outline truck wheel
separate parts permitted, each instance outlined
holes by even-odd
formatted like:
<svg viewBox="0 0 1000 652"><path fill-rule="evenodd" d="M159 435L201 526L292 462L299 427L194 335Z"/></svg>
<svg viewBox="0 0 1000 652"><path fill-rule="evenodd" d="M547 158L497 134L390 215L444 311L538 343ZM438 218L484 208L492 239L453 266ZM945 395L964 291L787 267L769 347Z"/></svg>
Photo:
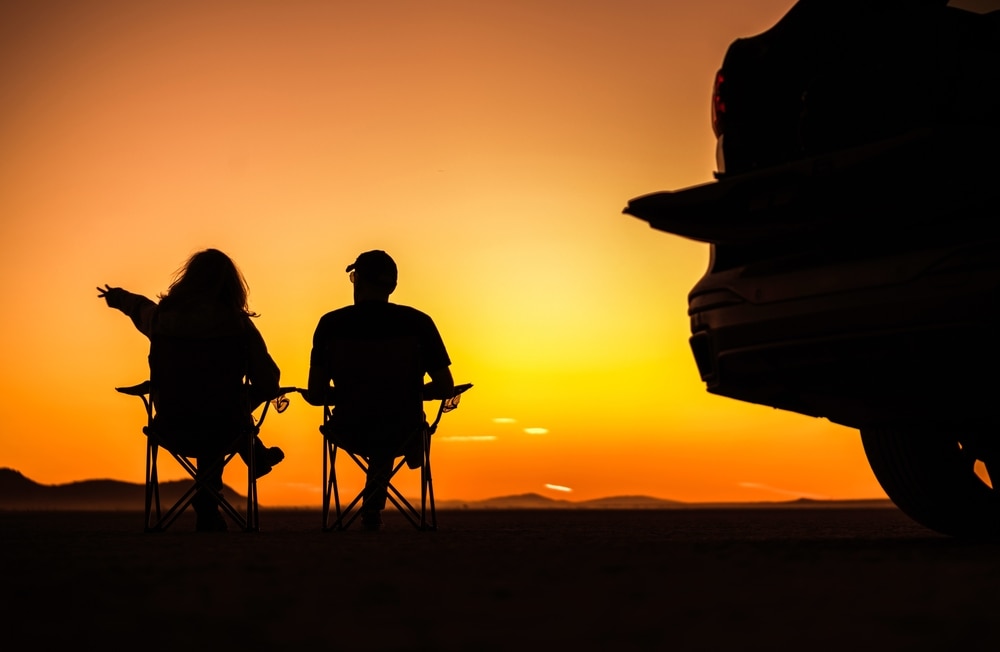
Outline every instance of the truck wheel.
<svg viewBox="0 0 1000 652"><path fill-rule="evenodd" d="M863 447L874 475L888 496L898 508L918 523L943 534L965 538L991 538L1000 535L1000 496L976 471L976 457L963 448L958 438L936 431L917 428L887 427L861 430ZM1000 490L1000 476L995 480Z"/></svg>

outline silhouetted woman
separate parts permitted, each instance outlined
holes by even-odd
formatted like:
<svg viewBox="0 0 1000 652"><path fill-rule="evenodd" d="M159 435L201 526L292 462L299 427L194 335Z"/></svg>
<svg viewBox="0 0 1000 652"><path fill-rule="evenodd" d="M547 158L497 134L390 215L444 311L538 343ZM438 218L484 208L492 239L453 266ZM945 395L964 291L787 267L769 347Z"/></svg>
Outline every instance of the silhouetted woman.
<svg viewBox="0 0 1000 652"><path fill-rule="evenodd" d="M159 297L159 303L117 287L96 288L109 306L128 315L137 329L151 339L150 363L152 375L160 374L160 381L153 381L154 427L165 435L164 445L186 455L194 454L199 469L209 469L242 429L252 424L252 409L279 395L279 371L251 317L258 316L248 309L246 281L232 260L217 249L207 249L194 254L179 271L167 292ZM226 530L226 524L212 495L200 494L192 503L197 515L198 531ZM278 447L266 448L258 439L255 446L256 476L264 475L285 456ZM206 480L216 489L222 490L222 469ZM239 451L246 461L248 451Z"/></svg>

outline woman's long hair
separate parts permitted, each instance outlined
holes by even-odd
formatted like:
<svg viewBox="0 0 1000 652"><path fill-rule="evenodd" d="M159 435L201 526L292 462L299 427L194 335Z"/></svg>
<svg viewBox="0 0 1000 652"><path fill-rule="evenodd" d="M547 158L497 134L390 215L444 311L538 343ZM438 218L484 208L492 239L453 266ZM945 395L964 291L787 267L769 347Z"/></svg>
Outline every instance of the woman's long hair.
<svg viewBox="0 0 1000 652"><path fill-rule="evenodd" d="M179 271L175 274L175 278L168 290L161 298L169 303L186 303L194 301L203 301L216 302L250 317L258 317L257 313L250 311L248 305L248 286L241 272L229 256L216 249L207 249L193 254Z"/></svg>

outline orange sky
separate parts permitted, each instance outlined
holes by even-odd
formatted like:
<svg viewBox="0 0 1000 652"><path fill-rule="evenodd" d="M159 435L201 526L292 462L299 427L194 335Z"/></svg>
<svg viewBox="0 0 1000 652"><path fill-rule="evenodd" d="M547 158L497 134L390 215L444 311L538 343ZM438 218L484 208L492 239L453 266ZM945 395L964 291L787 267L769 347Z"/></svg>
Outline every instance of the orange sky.
<svg viewBox="0 0 1000 652"><path fill-rule="evenodd" d="M232 255L251 285L251 308L287 385L305 384L312 331L321 314L351 301L344 267L361 251L381 247L397 258L401 280L392 300L420 307L435 318L448 346L456 380L476 383L458 410L446 416L435 439L435 490L439 499L473 499L528 492L575 500L622 494L644 494L687 501L884 497L867 464L856 432L819 420L708 395L688 351L687 292L707 266L708 246L656 231L620 212L630 197L710 181L715 162L708 103L713 75L730 41L767 29L793 4L792 0L723 0L715 2L537 0L392 2L92 2L0 4L0 273L2 277L0 463L45 484L100 477L142 482L141 404L112 390L145 379L146 342L125 317L96 298L95 286L107 283L152 296L167 289L173 273L194 251L213 246ZM321 471L320 412L294 396L288 412L268 416L264 440L285 450L288 458L260 483L262 505L319 505Z"/></svg>

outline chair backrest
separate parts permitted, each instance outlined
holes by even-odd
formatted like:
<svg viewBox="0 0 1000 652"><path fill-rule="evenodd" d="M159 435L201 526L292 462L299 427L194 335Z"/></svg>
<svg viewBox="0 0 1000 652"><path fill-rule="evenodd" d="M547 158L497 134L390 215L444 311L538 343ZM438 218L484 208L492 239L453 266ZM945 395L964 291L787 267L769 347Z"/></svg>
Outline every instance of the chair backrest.
<svg viewBox="0 0 1000 652"><path fill-rule="evenodd" d="M248 354L245 338L239 335L204 337L184 337L153 333L149 355L150 379L150 394L155 413L153 422L167 447L184 453L197 455L202 451L213 451L232 442L240 433L253 426L248 389L246 382Z"/></svg>
<svg viewBox="0 0 1000 652"><path fill-rule="evenodd" d="M336 403L331 412L327 435L337 438L344 448L366 456L376 449L384 450L398 447L405 439L425 426L422 397L423 379L417 337L397 336L389 338L348 338L336 340L330 348L332 374L336 393Z"/></svg>

